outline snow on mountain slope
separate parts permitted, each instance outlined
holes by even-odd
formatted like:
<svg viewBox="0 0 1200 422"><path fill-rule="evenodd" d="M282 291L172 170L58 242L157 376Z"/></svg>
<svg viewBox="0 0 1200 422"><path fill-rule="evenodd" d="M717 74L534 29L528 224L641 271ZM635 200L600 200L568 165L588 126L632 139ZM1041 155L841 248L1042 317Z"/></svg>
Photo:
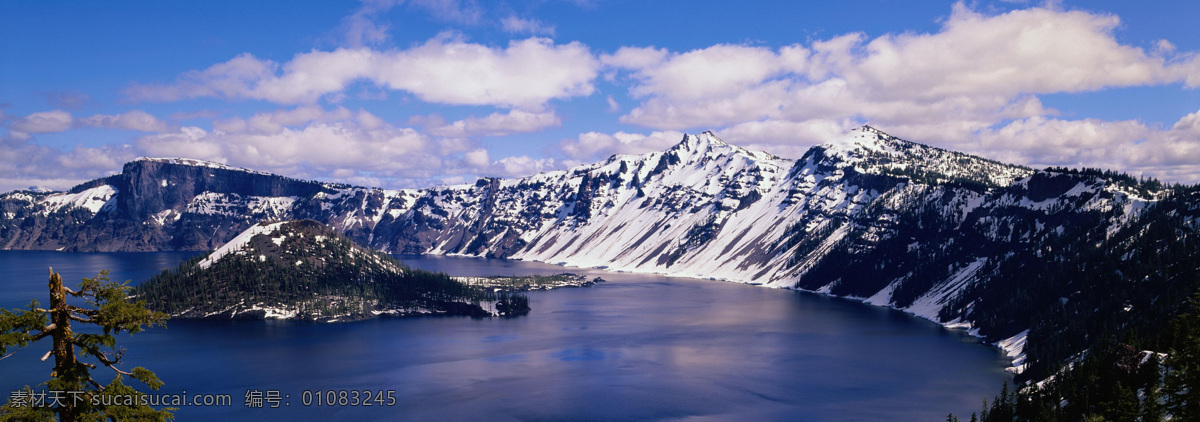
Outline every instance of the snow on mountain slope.
<svg viewBox="0 0 1200 422"><path fill-rule="evenodd" d="M41 213L47 214L58 211L73 208L79 208L87 210L93 214L97 213L108 204L113 196L117 193L117 189L110 185L102 185L76 193L54 193L45 197L42 202L45 206Z"/></svg>
<svg viewBox="0 0 1200 422"><path fill-rule="evenodd" d="M206 269L226 255L240 251L245 248L253 237L259 235L268 235L272 234L282 226L283 222L275 222L277 223L256 224L238 235L211 253L197 264L199 268Z"/></svg>
<svg viewBox="0 0 1200 422"><path fill-rule="evenodd" d="M638 155L617 155L598 163L516 179L485 178L469 184L413 190L386 190L292 179L189 159L142 159L126 164L121 174L87 183L67 193L47 194L25 191L0 195L0 247L16 249L125 250L214 249L261 220L314 219L363 244L392 253L425 253L499 257L726 280L816 291L898 308L937 321L972 328L971 304L960 300L963 292L990 281L1011 260L1009 250L1037 251L1054 242L1091 241L1093 233L1112 236L1161 198L1161 193L1135 189L1106 175L1033 170L898 139L867 125L809 150L796 161L727 144L710 132L687 136L668 150ZM982 333L1004 339L1021 331L1014 326L1006 332Z"/></svg>

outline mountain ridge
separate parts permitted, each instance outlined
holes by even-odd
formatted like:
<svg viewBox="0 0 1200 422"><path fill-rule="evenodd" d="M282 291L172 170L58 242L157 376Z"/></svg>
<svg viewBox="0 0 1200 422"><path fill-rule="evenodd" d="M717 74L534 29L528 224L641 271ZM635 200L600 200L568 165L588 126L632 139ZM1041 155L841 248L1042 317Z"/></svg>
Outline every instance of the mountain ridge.
<svg viewBox="0 0 1200 422"><path fill-rule="evenodd" d="M1021 309L999 307L982 316L980 295L1007 297L1003 285L1014 283L1001 270L1041 259L1034 251L1070 261L1043 246L1093 244L1131 230L1175 190L1103 173L1035 170L902 140L867 125L811 149L795 161L730 145L711 132L687 136L667 150L637 155L616 155L597 163L515 179L481 178L474 183L423 189L389 190L305 181L203 165L147 160L127 164L121 174L92 182L81 192L61 194L12 193L0 195L0 244L3 248L89 250L213 249L258 221L312 218L369 247L392 253L422 253L495 257L733 281L818 292L900 309L948 326L964 328L992 342L1010 344L1037 323ZM1054 355L1029 356L1025 365L1051 365ZM1200 219L1183 220L1184 228L1194 229ZM1199 201L1182 198L1183 210Z"/></svg>

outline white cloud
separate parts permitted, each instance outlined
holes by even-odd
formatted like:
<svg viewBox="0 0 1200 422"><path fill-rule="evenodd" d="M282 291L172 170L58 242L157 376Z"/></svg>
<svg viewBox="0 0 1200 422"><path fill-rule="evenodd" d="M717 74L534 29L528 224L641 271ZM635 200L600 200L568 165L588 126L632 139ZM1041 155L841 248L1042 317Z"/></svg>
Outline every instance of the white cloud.
<svg viewBox="0 0 1200 422"><path fill-rule="evenodd" d="M399 4L401 0L367 0L362 2L362 6L349 16L343 18L340 30L345 44L351 47L359 47L381 43L387 39L388 35L389 25L377 21L377 15L390 9Z"/></svg>
<svg viewBox="0 0 1200 422"><path fill-rule="evenodd" d="M558 170L566 167L566 165L551 158L543 158L537 159L526 156L515 156L513 157L507 157L493 162L489 170L485 171L486 175L502 177L524 177L536 174L545 171Z"/></svg>
<svg viewBox="0 0 1200 422"><path fill-rule="evenodd" d="M611 96L607 96L606 101L608 105L608 112L612 113L619 112L621 108L619 103Z"/></svg>
<svg viewBox="0 0 1200 422"><path fill-rule="evenodd" d="M634 76L640 82L630 90L635 97L654 96L683 101L731 95L740 90L757 85L778 74L783 68L779 55L767 48L721 44L672 56L651 66L639 68ZM652 62L650 57L623 58L623 60ZM649 52L641 52L645 55L654 56Z"/></svg>
<svg viewBox="0 0 1200 422"><path fill-rule="evenodd" d="M65 131L71 128L74 122L73 116L68 112L58 109L54 110L34 113L15 120L8 126L10 130L25 133L52 133Z"/></svg>
<svg viewBox="0 0 1200 422"><path fill-rule="evenodd" d="M0 136L0 193L37 186L47 187L58 190L65 190L85 181L108 175L119 170L123 163L137 157L137 153L129 145L109 145L98 147L87 147L79 145L65 150L32 143L26 137Z"/></svg>
<svg viewBox="0 0 1200 422"><path fill-rule="evenodd" d="M412 170L417 174L440 170L440 158L429 162L428 141L425 136L411 129L390 127L373 131L364 129L350 121L330 122L314 122L299 128L285 128L276 133L264 134L249 132L206 131L196 127L186 127L175 133L145 136L137 140L136 146L151 156L182 156L224 162L234 165L270 171L292 172L297 168L305 167L321 172L344 168L353 168L361 170Z"/></svg>
<svg viewBox="0 0 1200 422"><path fill-rule="evenodd" d="M580 134L577 139L565 140L559 143L559 149L569 157L580 160L590 160L609 156L613 154L638 154L655 151L661 151L680 142L684 136L683 132L671 131L655 131L648 135L635 133L619 132L612 134L589 132Z"/></svg>
<svg viewBox="0 0 1200 422"><path fill-rule="evenodd" d="M425 101L452 104L511 106L527 108L537 108L550 99L590 95L594 89L591 81L595 78L599 64L585 45L577 42L557 46L548 39L534 38L512 42L503 50L457 41L444 40L439 38L413 49L393 54L378 67L377 81L391 88L409 91Z"/></svg>
<svg viewBox="0 0 1200 422"><path fill-rule="evenodd" d="M718 134L725 141L746 148L765 151L779 156L795 158L801 157L810 147L829 141L860 124L847 120L837 121L814 119L801 122L782 120L769 120L746 122L721 130Z"/></svg>
<svg viewBox="0 0 1200 422"><path fill-rule="evenodd" d="M529 19L513 16L509 16L501 19L501 24L502 28L505 32L517 34L542 35L553 36L555 32L555 27L544 23L536 19Z"/></svg>
<svg viewBox="0 0 1200 422"><path fill-rule="evenodd" d="M415 129L395 126L368 112L340 107L328 110L318 107L307 106L261 113L245 118L234 118L215 122L213 131L189 126L171 132L142 136L133 144L141 155L197 158L297 177L339 181L350 183L386 182L389 187L409 187L423 183L432 183L445 176L489 169L492 163L487 151L466 140L446 139L435 140Z"/></svg>
<svg viewBox="0 0 1200 422"><path fill-rule="evenodd" d="M104 128L115 129L122 129L149 132L162 132L171 130L171 125L146 112L139 110L135 110L115 115L95 115L86 118L80 119L79 123L86 125Z"/></svg>
<svg viewBox="0 0 1200 422"><path fill-rule="evenodd" d="M1059 111L1045 107L1038 95L1054 93L1081 93L1113 88L1181 83L1189 87L1200 86L1200 53L1179 51L1168 40L1157 41L1149 50L1122 42L1115 32L1121 24L1116 16L1068 10L1052 4L988 16L959 3L936 32L889 34L872 39L861 33L849 33L810 43L773 49L746 45L720 45L679 53L653 47L624 47L600 59L610 70L604 77L611 82L631 81L628 94L639 102L621 117L621 122L662 130L718 130L729 142L792 157L850 127L866 122L905 138L1028 165L1079 165L1135 169L1153 174L1196 180L1197 138L1187 117L1167 131L1137 121L1067 120L1055 118ZM590 157L617 145L612 135L588 133L559 145L569 157Z"/></svg>
<svg viewBox="0 0 1200 422"><path fill-rule="evenodd" d="M561 126L561 119L552 111L534 113L518 110L511 110L506 113L494 113L482 118L473 117L456 121L450 124L431 128L427 131L432 135L446 137L502 136L517 133L526 133L539 131L547 128Z"/></svg>
<svg viewBox="0 0 1200 422"><path fill-rule="evenodd" d="M1114 16L1044 7L1024 9L994 16L980 14L959 3L938 32L890 34L868 41L863 34L853 33L811 43L811 48L789 46L773 50L761 47L720 45L679 54L653 48L623 48L600 59L610 67L628 70L635 82L628 92L643 102L623 116L622 122L662 129L705 128L764 120L806 121L854 119L889 125L969 123L976 130L1005 120L1052 114L1036 99L1036 94L1092 91L1104 88L1149 85L1200 79L1200 61L1189 62L1189 53L1167 58L1172 49L1160 42L1154 53L1120 43L1113 33L1120 21Z"/></svg>
<svg viewBox="0 0 1200 422"><path fill-rule="evenodd" d="M850 63L828 63L832 71L843 74L853 84L867 90L872 97L932 99L963 95L997 95L1012 96L1024 93L1077 92L1107 88L1161 83L1176 79L1167 68L1164 57L1150 55L1140 48L1120 44L1112 33L1119 23L1117 16L1042 8L1018 10L996 16L984 16L959 3L954 6L952 14L940 32L933 34L906 34L881 36L864 46L848 46L851 52L861 48Z"/></svg>
<svg viewBox="0 0 1200 422"><path fill-rule="evenodd" d="M685 100L663 97L652 97L622 117L620 122L662 129L708 128L763 118L776 115L788 94L788 83L784 81L771 81L723 96L718 96L700 99Z"/></svg>
<svg viewBox="0 0 1200 422"><path fill-rule="evenodd" d="M634 70L647 69L662 63L670 54L669 50L650 47L626 47L619 48L614 54L600 56L600 59L606 66Z"/></svg>
<svg viewBox="0 0 1200 422"><path fill-rule="evenodd" d="M305 106L292 109L277 110L269 112L260 112L248 118L237 117L213 122L214 129L226 132L236 133L241 132L249 132L261 134L274 134L282 132L285 128L297 126L318 120L327 122L348 119L352 118L353 112L344 108L338 108L332 111L327 111L321 107L313 106Z"/></svg>
<svg viewBox="0 0 1200 422"><path fill-rule="evenodd" d="M364 79L389 89L406 91L427 102L460 105L490 105L536 109L551 99L590 95L594 89L592 82L600 65L585 45L576 42L556 46L550 39L534 38L510 42L504 49L469 43L445 34L406 50L380 51L362 48L300 53L283 66L245 54L203 70L186 73L173 85L132 85L124 91L133 100L156 101L174 101L191 98L211 97L235 99L258 99L284 104L314 103L324 96L341 94L351 82Z"/></svg>
<svg viewBox="0 0 1200 422"><path fill-rule="evenodd" d="M466 152L464 155L464 161L467 165L478 168L486 168L491 165L491 162L489 152L485 149L480 148Z"/></svg>
<svg viewBox="0 0 1200 422"><path fill-rule="evenodd" d="M1076 167L1101 167L1193 183L1200 182L1200 174L1196 173L1195 165L1200 162L1200 111L1183 117L1171 129L1165 130L1148 126L1136 121L1104 121L1095 119L1069 120L1033 118L1016 121L995 130L983 131L980 135L980 147L985 154L995 155L1036 166L1062 165Z"/></svg>
<svg viewBox="0 0 1200 422"><path fill-rule="evenodd" d="M149 85L133 84L124 90L124 94L135 100L163 102L176 101L183 99L206 97L248 98L254 84L261 80L273 77L279 67L275 62L260 60L247 52L228 61L214 65L202 71L189 71L180 76L176 84L170 85Z"/></svg>

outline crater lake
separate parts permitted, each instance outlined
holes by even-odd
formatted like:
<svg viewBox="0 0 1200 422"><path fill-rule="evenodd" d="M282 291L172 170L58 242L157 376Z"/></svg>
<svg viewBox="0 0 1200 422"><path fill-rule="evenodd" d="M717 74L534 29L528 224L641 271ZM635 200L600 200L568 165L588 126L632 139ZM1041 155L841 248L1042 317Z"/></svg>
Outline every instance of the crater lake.
<svg viewBox="0 0 1200 422"><path fill-rule="evenodd" d="M400 256L410 266L462 276L581 273L607 280L592 287L529 292L531 314L514 318L425 317L381 319L333 324L280 321L211 321L177 320L132 336L118 335L118 346L127 349L123 369L142 366L154 371L166 384L155 394L228 395L228 406L182 406L176 413L177 420L321 420L352 418L375 420L670 420L796 420L800 421L943 420L951 411L964 420L1001 389L1008 361L1000 352L964 334L894 310L814 294L715 281L570 268L535 262L430 256ZM196 252L120 253L67 253L47 251L0 251L0 308L23 308L33 299L47 303L47 266L62 274L69 287L105 268L112 271L111 278L137 283L192 256ZM38 360L51 346L45 339L0 360L0 386L7 396L24 385L37 386L49 378L52 364ZM312 397L332 391L391 392L394 402L371 406L333 405ZM278 408L245 406L247 398L270 392L279 393ZM107 383L113 373L98 370L98 379ZM136 381L125 380L145 392L150 391Z"/></svg>

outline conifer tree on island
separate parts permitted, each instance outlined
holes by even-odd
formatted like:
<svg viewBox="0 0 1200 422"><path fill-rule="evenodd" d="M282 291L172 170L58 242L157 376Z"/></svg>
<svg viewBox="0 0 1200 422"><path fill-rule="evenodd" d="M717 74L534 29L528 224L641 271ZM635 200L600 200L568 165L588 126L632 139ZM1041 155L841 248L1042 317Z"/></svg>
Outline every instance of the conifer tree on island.
<svg viewBox="0 0 1200 422"><path fill-rule="evenodd" d="M22 348L47 338L51 339L51 348L40 360L45 361L53 356L54 364L50 379L39 389L27 387L23 390L9 393L8 404L0 408L0 421L57 420L61 421L122 420L160 421L172 419L171 408L155 409L129 397L140 397L141 393L121 382L127 375L156 390L163 384L153 372L141 367L126 371L121 368L124 350L116 348L115 335L124 331L132 334L154 325L164 326L168 315L147 309L144 301L133 302L128 296L128 282L112 282L106 269L93 278L84 278L76 291L64 286L60 275L51 270L49 279L50 309L40 308L36 299L25 309L0 309L0 360L15 355L9 348ZM101 385L90 373L101 366L111 369L116 375L108 385ZM102 332L95 334L73 331L72 322L97 326ZM68 297L81 298L87 306L81 307L68 303ZM37 397L43 391L48 394Z"/></svg>

